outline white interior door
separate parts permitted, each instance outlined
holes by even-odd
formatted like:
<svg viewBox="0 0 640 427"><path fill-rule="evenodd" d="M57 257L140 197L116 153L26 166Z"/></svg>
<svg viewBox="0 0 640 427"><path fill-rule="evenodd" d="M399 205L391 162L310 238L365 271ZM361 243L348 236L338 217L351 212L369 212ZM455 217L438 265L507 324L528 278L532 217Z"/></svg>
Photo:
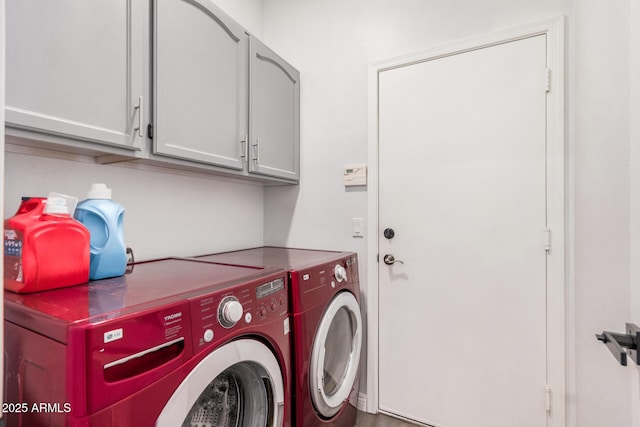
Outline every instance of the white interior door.
<svg viewBox="0 0 640 427"><path fill-rule="evenodd" d="M547 370L546 331L546 268L545 229L547 225L546 182L546 35L539 35L379 72L379 408L384 411L439 427L542 427L546 425L545 392ZM404 263L386 264L383 260L388 253ZM382 233L387 228L393 229L396 236L387 239Z"/></svg>

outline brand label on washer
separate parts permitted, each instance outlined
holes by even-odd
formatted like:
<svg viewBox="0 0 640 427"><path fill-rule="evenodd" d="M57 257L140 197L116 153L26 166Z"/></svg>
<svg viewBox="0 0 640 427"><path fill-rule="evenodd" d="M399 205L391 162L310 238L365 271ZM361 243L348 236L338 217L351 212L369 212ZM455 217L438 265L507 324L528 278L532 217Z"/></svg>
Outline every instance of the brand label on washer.
<svg viewBox="0 0 640 427"><path fill-rule="evenodd" d="M123 338L124 334L123 335L123 330L124 329L121 328L110 331L104 333L104 344L114 341L118 340Z"/></svg>
<svg viewBox="0 0 640 427"><path fill-rule="evenodd" d="M182 311L177 311L164 316L165 339L169 340L177 338L180 334L182 329L183 315Z"/></svg>

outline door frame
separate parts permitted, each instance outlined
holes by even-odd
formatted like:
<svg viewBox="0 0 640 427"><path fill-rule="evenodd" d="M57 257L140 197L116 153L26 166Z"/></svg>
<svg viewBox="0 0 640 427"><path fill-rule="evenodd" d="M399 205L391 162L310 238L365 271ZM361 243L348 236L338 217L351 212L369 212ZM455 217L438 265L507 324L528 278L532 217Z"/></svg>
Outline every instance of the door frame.
<svg viewBox="0 0 640 427"><path fill-rule="evenodd" d="M566 207L565 142L565 16L451 43L432 49L370 64L368 82L368 187L367 302L367 364L366 411L377 414L379 407L379 338L379 307L378 246L380 231L378 212L379 205L378 166L379 139L378 126L379 74L387 70L437 59L540 35L546 35L547 45L547 67L550 71L550 82L547 97L547 128L546 132L547 148L547 224L551 231L551 248L547 257L547 386L551 391L548 400L551 410L548 414L548 427L558 427L567 425L567 347L566 292L571 275L565 268L570 249L566 245L566 234L569 230Z"/></svg>

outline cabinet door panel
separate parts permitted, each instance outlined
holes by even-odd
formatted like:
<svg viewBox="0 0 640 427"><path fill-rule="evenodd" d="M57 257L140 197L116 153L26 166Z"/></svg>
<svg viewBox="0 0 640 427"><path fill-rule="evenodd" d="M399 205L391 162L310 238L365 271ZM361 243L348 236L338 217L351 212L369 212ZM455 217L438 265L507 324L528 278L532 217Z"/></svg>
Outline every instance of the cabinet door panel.
<svg viewBox="0 0 640 427"><path fill-rule="evenodd" d="M157 0L155 12L155 72L154 153L161 154L236 169L243 169L241 141L247 132L248 122L248 40L243 28L231 20L209 2L194 0Z"/></svg>
<svg viewBox="0 0 640 427"><path fill-rule="evenodd" d="M297 181L299 177L299 105L300 91L299 72L259 41L251 38L251 117L250 121L251 147L250 172Z"/></svg>
<svg viewBox="0 0 640 427"><path fill-rule="evenodd" d="M6 30L7 34L6 65L6 119L7 126L139 150L143 141L137 131L139 111L136 107L142 94L141 1L64 0L6 0Z"/></svg>

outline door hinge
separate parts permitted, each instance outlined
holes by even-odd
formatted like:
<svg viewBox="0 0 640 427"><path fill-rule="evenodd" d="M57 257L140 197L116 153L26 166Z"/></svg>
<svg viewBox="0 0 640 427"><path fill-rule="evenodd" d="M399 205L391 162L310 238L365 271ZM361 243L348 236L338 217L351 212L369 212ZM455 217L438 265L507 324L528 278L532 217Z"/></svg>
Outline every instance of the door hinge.
<svg viewBox="0 0 640 427"><path fill-rule="evenodd" d="M545 409L547 412L551 412L551 388L549 385L545 385Z"/></svg>
<svg viewBox="0 0 640 427"><path fill-rule="evenodd" d="M151 122L147 127L147 135L149 139L153 139L153 125Z"/></svg>
<svg viewBox="0 0 640 427"><path fill-rule="evenodd" d="M545 71L545 91L546 93L550 92L551 71L549 68L548 68L546 68Z"/></svg>
<svg viewBox="0 0 640 427"><path fill-rule="evenodd" d="M551 250L551 228L547 227L545 227L544 232L544 247L545 251L550 252Z"/></svg>

